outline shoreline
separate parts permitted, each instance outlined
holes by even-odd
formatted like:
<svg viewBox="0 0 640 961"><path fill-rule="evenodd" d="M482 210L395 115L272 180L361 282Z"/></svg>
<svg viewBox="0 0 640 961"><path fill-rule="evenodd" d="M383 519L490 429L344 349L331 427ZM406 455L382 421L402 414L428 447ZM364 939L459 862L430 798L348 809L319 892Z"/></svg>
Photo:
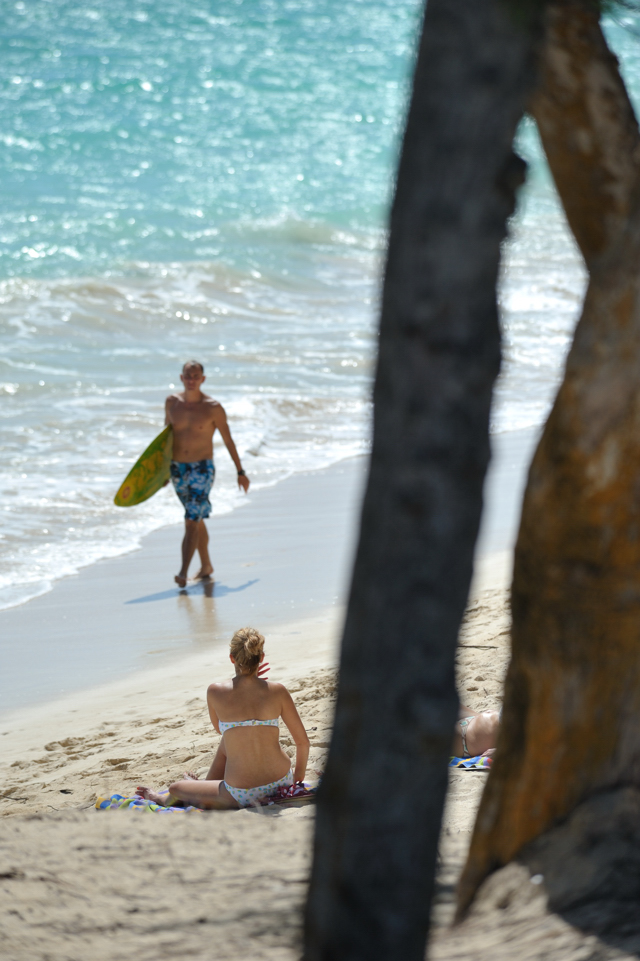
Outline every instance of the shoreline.
<svg viewBox="0 0 640 961"><path fill-rule="evenodd" d="M37 705L52 705L73 701L130 679L162 676L164 670L181 670L181 665L198 656L216 656L240 624L252 622L264 633L282 631L289 622L338 616L346 601L367 460L357 456L322 470L300 473L258 493L242 510L214 518L210 528L217 580L211 584L191 583L185 592L173 585L173 568L177 562L183 525L170 526L146 535L140 551L101 561L57 583L53 591L16 608L0 611L0 653L4 662L0 675L0 732L24 710L26 718ZM485 487L485 509L477 547L471 595L509 583L519 504L529 457L537 432L526 430L493 437L494 452Z"/></svg>
<svg viewBox="0 0 640 961"><path fill-rule="evenodd" d="M214 451L214 461L216 465L216 483L213 495L212 512L208 520L213 523L224 517L231 516L244 509L254 499L284 483L289 482L300 476L325 472L349 462L367 458L367 453L357 452L341 456L325 465L316 467L301 467L272 480L261 479L252 483L248 501L242 492L234 490L235 478L235 468L223 458L215 446ZM109 562L117 562L144 549L148 538L170 529L182 530L181 512L183 508L169 484L168 490L160 489L153 497L142 503L147 506L167 497L171 500L173 512L178 519L164 520L157 526L150 527L146 532L133 535L139 539L132 545L122 546L116 554L106 554L77 562L77 568L55 577L46 576L35 584L31 583L34 593L0 605L0 613L22 607L56 590L58 586L70 578L78 577L94 566ZM19 582L1 587L0 592L19 595L29 587L29 582ZM118 508L131 514L141 505L134 505L134 508ZM232 503L225 503L232 491ZM221 494L220 487L221 483L225 486ZM106 494L107 499L111 501L111 494ZM107 537L111 531L106 528Z"/></svg>
<svg viewBox="0 0 640 961"><path fill-rule="evenodd" d="M51 580L47 580L47 585L31 596L12 602L8 605L0 607L0 616L6 611L27 605L56 590L59 585L70 578L80 577L90 567L109 562L116 562L140 551L144 550L146 540L154 535L172 528L178 530L182 527L181 523L167 522L142 534L136 546L125 548L117 555L100 557L80 563L78 569ZM529 438L537 434L540 428L528 427L491 435L493 450L492 459L497 456L503 459L508 454L509 446L515 448L515 462L521 461L523 451L527 452L530 445ZM365 453L356 453L347 455L323 467L294 470L286 476L267 484L263 483L251 492L251 498L259 497L263 493L303 475L324 473L347 463L367 460L369 455ZM213 513L209 519L213 523L223 517L234 514L247 505L241 500L220 514ZM222 466L216 465L216 473L224 476L224 480L228 482L233 480L233 475L224 462ZM27 585L21 583L8 585L5 589L18 591ZM513 498L508 496L507 514L513 514ZM515 474L521 471L521 463L515 463ZM478 541L480 546L482 535L481 531ZM513 464L509 469L513 472ZM480 550L486 550L483 545ZM515 445L511 440L516 439Z"/></svg>
<svg viewBox="0 0 640 961"><path fill-rule="evenodd" d="M173 525L148 534L140 550L116 558L102 560L56 583L54 590L20 606L0 611L0 724L7 713L41 702L51 702L77 691L88 691L104 683L153 669L156 664L175 664L202 651L215 651L241 625L251 621L264 633L290 620L311 617L344 603L359 513L360 493L365 474L365 460L358 456L320 471L304 472L256 493L243 509L215 517L209 528L216 580L190 583L181 591L172 579L178 564L183 525Z"/></svg>

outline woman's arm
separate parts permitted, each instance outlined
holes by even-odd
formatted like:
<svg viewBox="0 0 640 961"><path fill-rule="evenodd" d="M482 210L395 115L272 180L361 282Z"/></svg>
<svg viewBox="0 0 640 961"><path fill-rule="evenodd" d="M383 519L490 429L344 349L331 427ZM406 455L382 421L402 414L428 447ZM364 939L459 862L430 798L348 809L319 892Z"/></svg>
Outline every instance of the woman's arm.
<svg viewBox="0 0 640 961"><path fill-rule="evenodd" d="M222 738L219 745L209 770L206 776L205 780L223 780L224 778L227 757L224 747L224 738Z"/></svg>
<svg viewBox="0 0 640 961"><path fill-rule="evenodd" d="M216 686L215 684L210 684L207 690L207 704L210 718L213 726L217 733L220 734L219 721L213 702Z"/></svg>
<svg viewBox="0 0 640 961"><path fill-rule="evenodd" d="M283 685L282 690L282 704L281 715L296 745L296 756L294 772L294 782L303 781L306 771L310 747L310 742L302 721L291 696Z"/></svg>
<svg viewBox="0 0 640 961"><path fill-rule="evenodd" d="M209 770L206 776L205 780L220 780L224 779L227 756L224 747L224 737L222 737L215 755ZM219 721L217 713L214 705L214 701L217 685L213 683L207 688L207 703L210 719L215 730L220 734Z"/></svg>

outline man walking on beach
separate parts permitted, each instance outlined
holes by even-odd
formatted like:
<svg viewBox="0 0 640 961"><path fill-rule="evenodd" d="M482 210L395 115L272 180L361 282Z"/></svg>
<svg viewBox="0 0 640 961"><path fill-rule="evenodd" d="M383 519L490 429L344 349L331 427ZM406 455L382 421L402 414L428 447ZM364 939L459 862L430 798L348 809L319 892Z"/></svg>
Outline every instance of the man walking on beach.
<svg viewBox="0 0 640 961"><path fill-rule="evenodd" d="M186 586L189 565L196 549L200 556L201 568L195 578L206 579L214 572L208 551L208 533L204 520L210 515L211 505L208 496L214 481L215 469L213 462L213 436L217 428L238 471L238 486L247 492L250 482L243 469L228 425L225 411L220 403L202 392L201 388L205 380L203 365L195 360L186 362L180 376L185 389L181 393L169 395L165 401L166 424L173 427L173 458L170 469L174 488L185 509L185 534L182 545L182 566L174 581L182 588Z"/></svg>

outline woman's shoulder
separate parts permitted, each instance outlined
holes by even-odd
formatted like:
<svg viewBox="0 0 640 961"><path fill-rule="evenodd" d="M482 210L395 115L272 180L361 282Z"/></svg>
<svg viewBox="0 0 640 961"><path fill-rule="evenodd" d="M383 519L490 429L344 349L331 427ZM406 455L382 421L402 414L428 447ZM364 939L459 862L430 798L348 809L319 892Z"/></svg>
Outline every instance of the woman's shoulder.
<svg viewBox="0 0 640 961"><path fill-rule="evenodd" d="M270 681L266 681L268 688L269 694L273 696L284 697L290 696L288 691L286 687L283 683L269 680Z"/></svg>
<svg viewBox="0 0 640 961"><path fill-rule="evenodd" d="M233 688L232 682L228 680L229 681L214 682L210 683L207 689L207 695L217 695L230 692Z"/></svg>

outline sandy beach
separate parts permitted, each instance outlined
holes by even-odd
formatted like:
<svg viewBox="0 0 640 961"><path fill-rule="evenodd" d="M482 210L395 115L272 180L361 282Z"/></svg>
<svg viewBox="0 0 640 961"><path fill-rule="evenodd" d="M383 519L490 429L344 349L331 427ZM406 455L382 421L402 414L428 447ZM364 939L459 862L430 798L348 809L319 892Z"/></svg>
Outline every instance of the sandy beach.
<svg viewBox="0 0 640 961"><path fill-rule="evenodd" d="M97 691L92 705L78 697L70 717L59 706L50 717L32 714L29 726L3 736L3 828L0 846L0 923L6 959L47 958L165 958L179 951L197 958L210 957L212 944L221 959L299 957L300 911L305 892L314 809L306 806L198 814L148 814L94 811L95 797L131 791L141 781L164 785L188 768L205 773L217 741L205 713L203 669L224 668L221 654L218 663L194 658L177 673L168 669L144 680L153 690L143 690L132 679ZM268 643L272 662L299 647L294 630L317 648L298 677L279 673L292 692L311 738L310 776L321 771L326 759L335 691L335 670L317 665L334 660L340 621L338 617L289 623L290 633L273 631ZM472 601L461 637L458 684L468 706L477 709L498 705L508 651L508 622L502 589L485 590ZM441 843L442 862L433 920L441 928L451 921L454 885L463 862L485 773L453 771ZM281 742L291 751L286 733Z"/></svg>
<svg viewBox="0 0 640 961"><path fill-rule="evenodd" d="M166 650L155 667L123 664L120 678L60 695L60 691L2 714L0 721L3 832L0 844L0 927L6 959L161 958L182 954L233 959L299 957L300 907L304 898L314 806L296 805L252 811L163 814L95 810L96 798L131 792L141 782L163 787L187 769L205 773L218 740L207 717L204 695L209 682L228 673L227 646L232 628L253 619L265 632L272 677L288 684L312 741L308 778L316 778L326 762L336 685L336 663L364 465L360 460L276 486L263 501L228 518L254 526L254 576L267 582L250 613L237 603L240 592L191 599L216 605L216 616L200 616L199 629L184 648ZM126 599L152 593L148 583L169 560L157 546L165 541L174 558L177 532L172 528L148 538L138 553L97 565L59 584L49 595L2 614L11 623L47 637L47 617L54 651L61 625L51 612L60 611L65 591L70 623L106 639L110 630L125 631L130 610L144 607L146 622L132 618L129 629L140 653L154 629L168 637L179 628L181 598L175 592L155 604L126 605ZM505 520L500 484L512 485L520 448L507 446L494 465L483 537L495 550L479 555L472 595L460 638L457 675L461 700L475 710L499 706L509 650L509 624L506 597L514 526ZM441 843L441 859L434 915L435 929L443 929L451 919L455 881L463 862L486 773L453 771ZM287 532L280 531L282 560L272 559L274 498L291 507L290 533L297 546L287 554ZM310 546L312 575L333 556L331 577L318 576L317 592L301 603L307 584L295 565L307 565ZM305 484L315 485L301 539L294 504L309 494ZM83 584L103 585L102 607L91 617ZM229 566L228 582L240 569L242 550L232 563L222 554L218 563ZM283 730L282 745L291 753L292 743Z"/></svg>

